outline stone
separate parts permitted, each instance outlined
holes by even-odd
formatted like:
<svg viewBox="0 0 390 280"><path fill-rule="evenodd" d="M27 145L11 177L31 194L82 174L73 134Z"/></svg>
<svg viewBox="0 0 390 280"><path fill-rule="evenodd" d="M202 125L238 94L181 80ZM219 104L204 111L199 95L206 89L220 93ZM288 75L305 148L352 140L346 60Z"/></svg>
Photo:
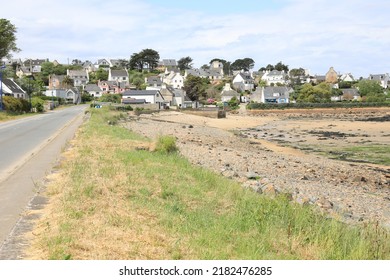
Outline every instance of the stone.
<svg viewBox="0 0 390 280"><path fill-rule="evenodd" d="M279 192L273 185L269 184L262 188L262 192L266 195L268 196L275 197Z"/></svg>
<svg viewBox="0 0 390 280"><path fill-rule="evenodd" d="M248 171L245 175L246 178L251 180L255 180L259 178L259 176L256 172L250 171Z"/></svg>
<svg viewBox="0 0 390 280"><path fill-rule="evenodd" d="M333 208L333 203L324 197L320 197L316 202L317 205L321 208L325 210L329 210Z"/></svg>

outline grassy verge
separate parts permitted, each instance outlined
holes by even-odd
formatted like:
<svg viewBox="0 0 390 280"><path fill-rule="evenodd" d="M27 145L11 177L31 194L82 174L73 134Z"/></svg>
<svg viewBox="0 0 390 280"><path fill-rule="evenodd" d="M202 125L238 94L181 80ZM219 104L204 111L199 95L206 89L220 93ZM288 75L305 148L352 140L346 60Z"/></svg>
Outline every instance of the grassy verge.
<svg viewBox="0 0 390 280"><path fill-rule="evenodd" d="M83 126L74 142L74 148L67 151L58 173L52 179L47 191L50 203L34 231L35 236L33 245L28 252L33 259L390 259L390 239L387 232L375 225L360 227L349 226L321 216L309 207L292 203L282 195L273 200L244 189L235 182L204 169L192 166L188 161L177 154L171 138L163 138L154 146L151 141L118 126L112 126L110 121L118 120L119 114L103 109L91 109L91 120Z"/></svg>
<svg viewBox="0 0 390 280"><path fill-rule="evenodd" d="M15 114L9 113L8 113L4 111L2 112L0 112L0 122L2 122L17 119L25 117L30 116L36 115L36 113Z"/></svg>

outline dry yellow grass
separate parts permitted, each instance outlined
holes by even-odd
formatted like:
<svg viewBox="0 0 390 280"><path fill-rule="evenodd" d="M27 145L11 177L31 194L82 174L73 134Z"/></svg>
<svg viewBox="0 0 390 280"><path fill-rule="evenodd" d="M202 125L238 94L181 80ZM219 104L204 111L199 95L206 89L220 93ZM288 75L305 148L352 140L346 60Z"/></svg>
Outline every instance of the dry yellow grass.
<svg viewBox="0 0 390 280"><path fill-rule="evenodd" d="M155 215L145 209L131 203L126 197L149 182L143 178L137 176L137 171L130 166L124 166L114 160L115 150L153 149L154 144L143 141L124 141L114 142L106 137L101 137L94 139L93 144L83 141L79 133L71 144L71 148L64 152L60 171L52 174L48 178L50 182L47 187L49 202L45 209L35 211L42 216L30 236L33 245L27 250L27 259L52 259L53 249L47 247L59 236L67 236L69 241L64 249L62 244L57 249L59 254L71 255L74 259L171 259L175 254L186 255L186 251L178 249L176 245L177 239L170 233L165 232L164 228L160 227ZM81 180L88 185L79 185L80 192L86 194L74 199L75 204L71 204L72 198L75 194L74 174L86 152L89 156L84 158L89 171L83 174L89 176ZM104 176L100 173L108 168L107 172L114 171L112 175ZM132 189L129 189L128 179L130 173L133 181ZM110 165L102 166L102 162L110 162ZM69 219L68 215L73 215L73 219ZM58 246L52 243L53 247Z"/></svg>

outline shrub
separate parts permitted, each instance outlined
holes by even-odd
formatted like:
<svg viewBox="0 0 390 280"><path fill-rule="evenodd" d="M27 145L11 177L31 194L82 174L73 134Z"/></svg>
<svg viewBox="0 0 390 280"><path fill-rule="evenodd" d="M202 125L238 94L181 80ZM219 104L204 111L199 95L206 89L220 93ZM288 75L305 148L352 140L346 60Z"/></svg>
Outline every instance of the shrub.
<svg viewBox="0 0 390 280"><path fill-rule="evenodd" d="M10 96L5 96L3 97L3 101L4 109L8 112L16 112L14 113L28 112L29 110L29 102L26 100L17 98Z"/></svg>
<svg viewBox="0 0 390 280"><path fill-rule="evenodd" d="M169 154L177 152L178 149L176 145L176 141L175 137L171 136L160 136L157 140L155 151Z"/></svg>
<svg viewBox="0 0 390 280"><path fill-rule="evenodd" d="M43 112L44 110L44 105L45 101L42 99L38 97L33 97L31 101L31 105L33 109L37 112Z"/></svg>

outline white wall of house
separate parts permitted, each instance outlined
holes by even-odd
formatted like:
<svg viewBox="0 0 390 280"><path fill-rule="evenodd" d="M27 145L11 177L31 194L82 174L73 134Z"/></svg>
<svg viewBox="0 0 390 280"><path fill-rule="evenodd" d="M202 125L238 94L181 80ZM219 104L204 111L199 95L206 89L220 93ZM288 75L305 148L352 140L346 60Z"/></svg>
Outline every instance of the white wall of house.
<svg viewBox="0 0 390 280"><path fill-rule="evenodd" d="M276 71L278 72L272 71L266 71L262 77L261 79L266 82L268 86L272 84L276 84L279 83L283 85L286 84L286 79L285 81L286 73L285 75L284 71Z"/></svg>
<svg viewBox="0 0 390 280"><path fill-rule="evenodd" d="M129 98L140 99L144 99L146 103L150 103L152 104L165 102L159 91L154 94L131 94L127 94L123 96L123 99Z"/></svg>
<svg viewBox="0 0 390 280"><path fill-rule="evenodd" d="M240 84L239 83L243 85L243 87L241 87L241 89L249 91L252 91L254 88L254 82L253 80L249 81L245 79L239 74L237 74L234 78L232 82L233 82L233 85L238 84Z"/></svg>

